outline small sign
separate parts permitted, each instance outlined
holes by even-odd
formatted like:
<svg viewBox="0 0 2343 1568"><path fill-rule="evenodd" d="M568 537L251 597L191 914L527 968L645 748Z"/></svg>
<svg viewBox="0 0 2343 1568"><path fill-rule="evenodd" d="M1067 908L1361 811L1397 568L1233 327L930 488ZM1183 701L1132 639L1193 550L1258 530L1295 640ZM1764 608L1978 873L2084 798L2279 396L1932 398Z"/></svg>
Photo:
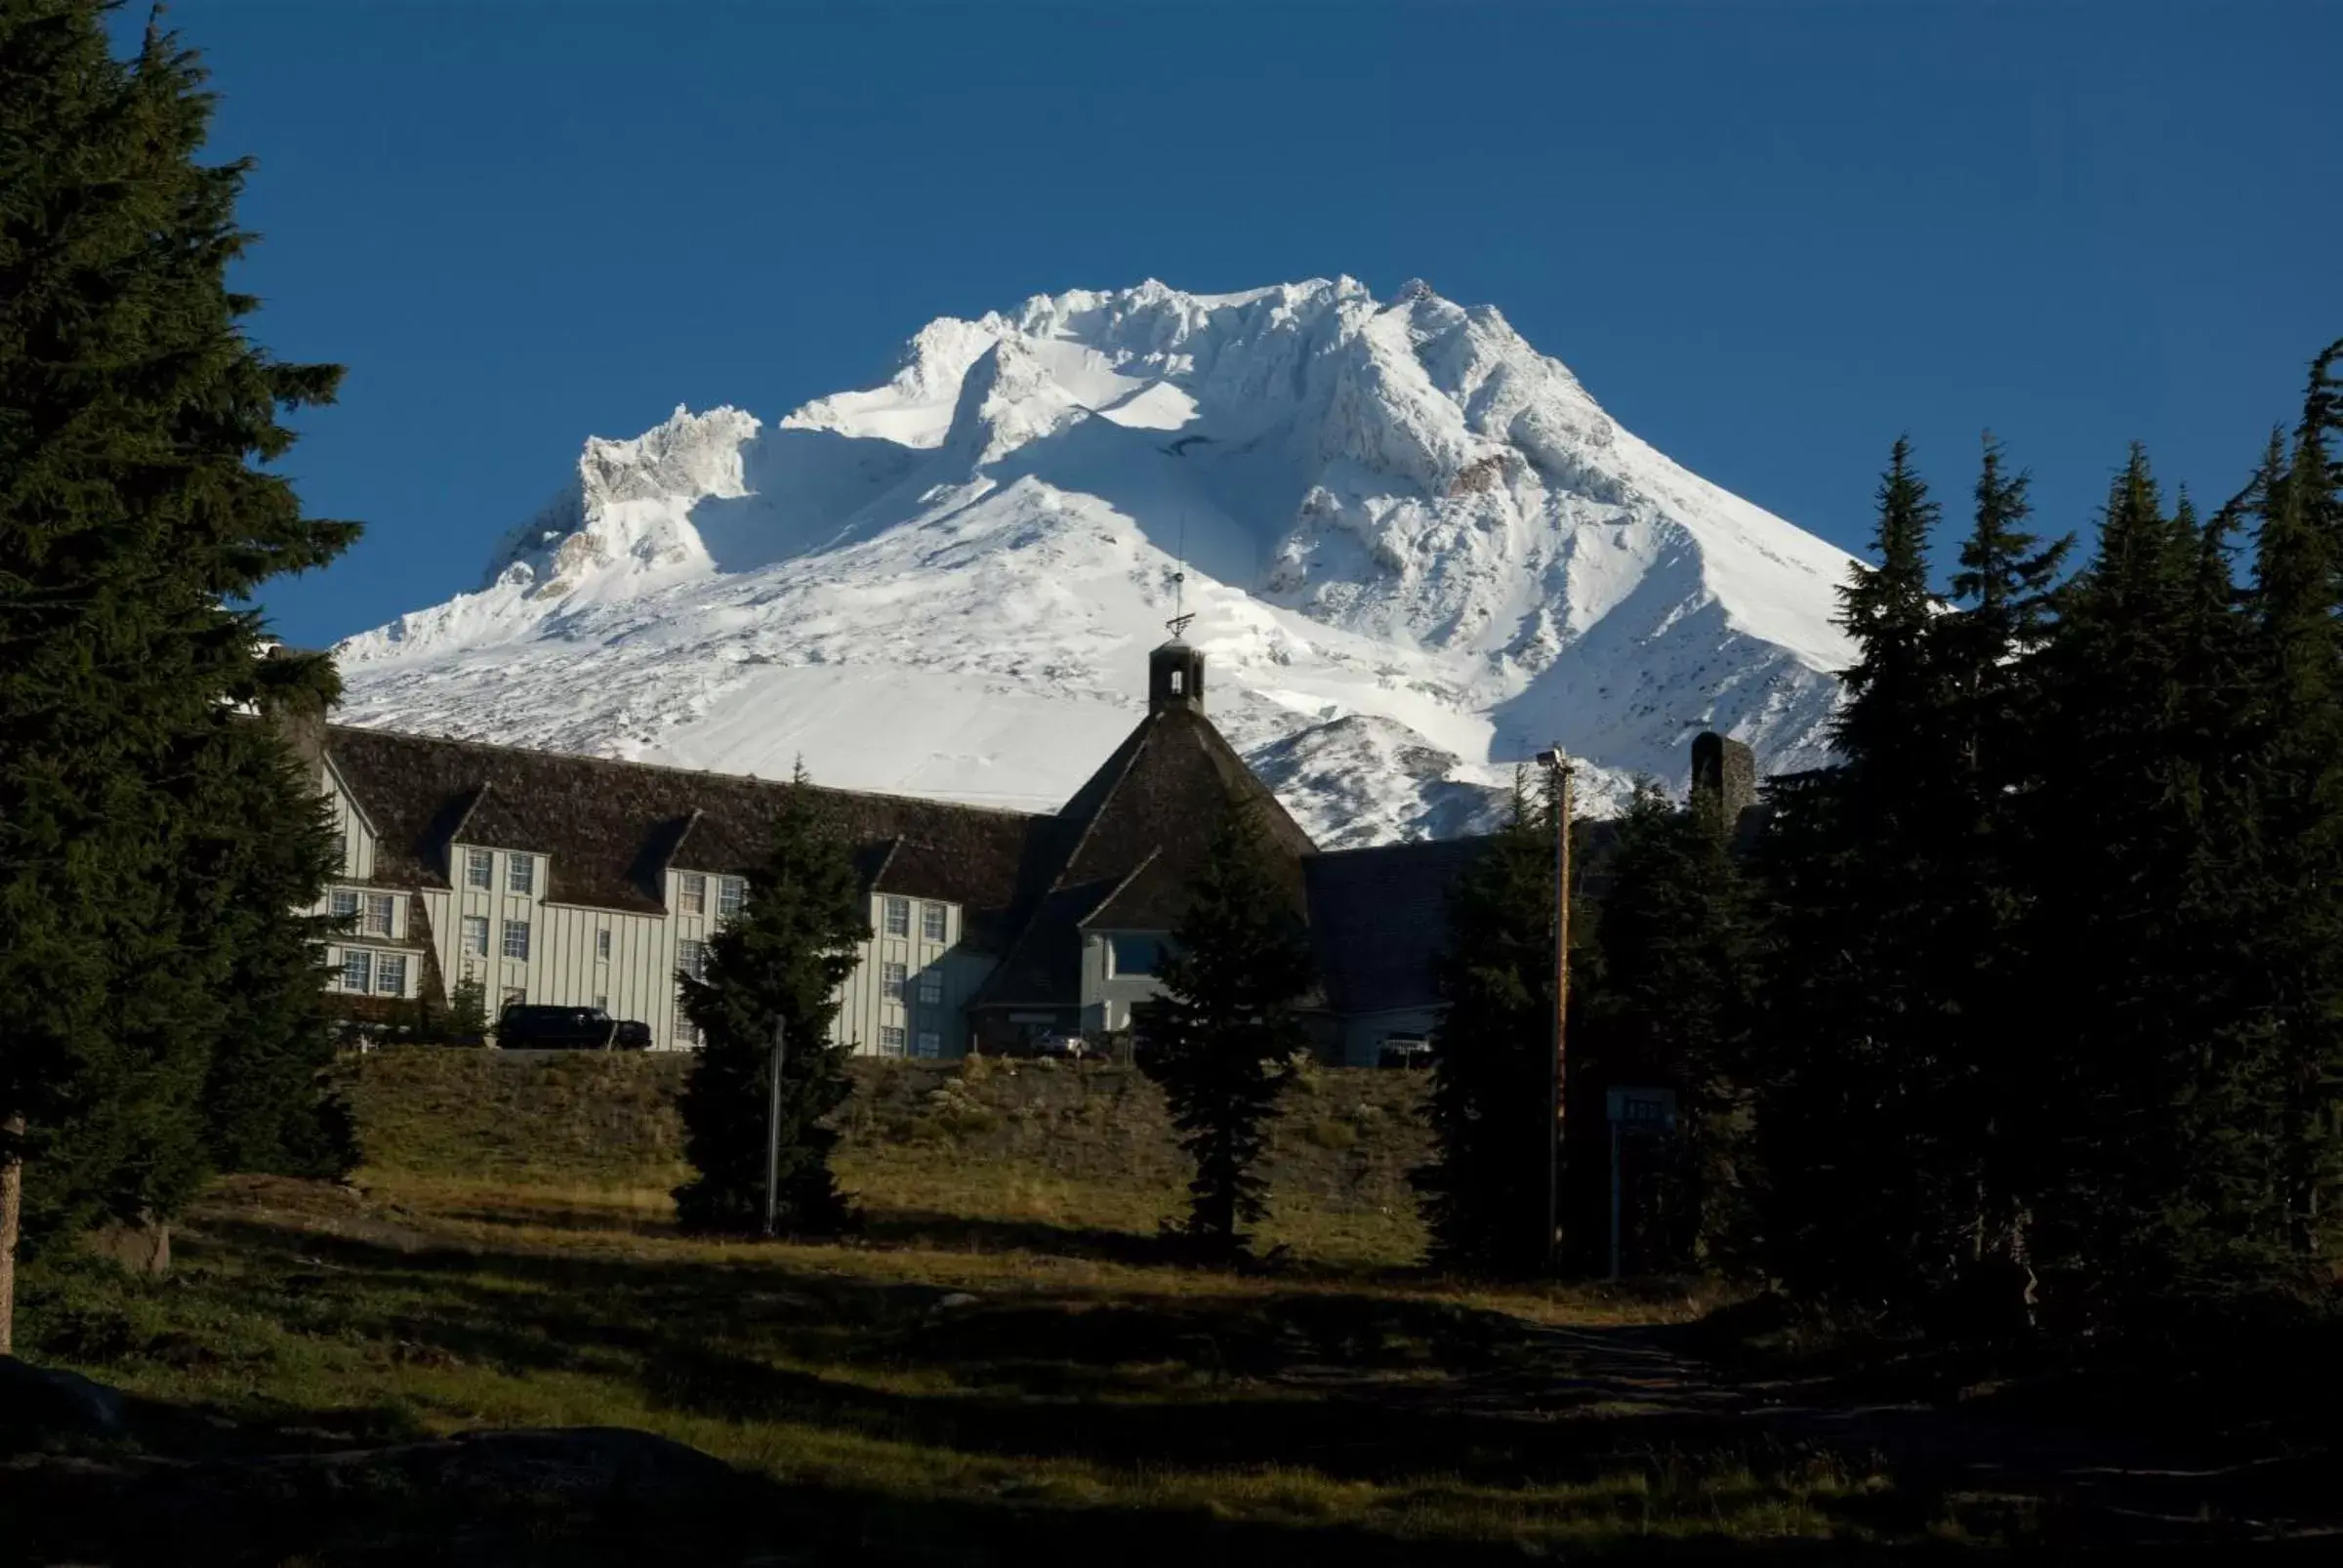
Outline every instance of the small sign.
<svg viewBox="0 0 2343 1568"><path fill-rule="evenodd" d="M1609 1122L1623 1133L1668 1133L1674 1130L1676 1122L1676 1104L1674 1091L1666 1088L1615 1088L1607 1090L1607 1112Z"/></svg>

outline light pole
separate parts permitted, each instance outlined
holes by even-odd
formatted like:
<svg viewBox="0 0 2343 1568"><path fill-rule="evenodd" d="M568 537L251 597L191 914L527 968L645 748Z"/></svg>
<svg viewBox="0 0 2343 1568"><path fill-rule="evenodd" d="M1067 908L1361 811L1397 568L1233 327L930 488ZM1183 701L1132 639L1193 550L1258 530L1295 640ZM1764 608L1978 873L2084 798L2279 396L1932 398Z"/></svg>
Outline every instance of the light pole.
<svg viewBox="0 0 2343 1568"><path fill-rule="evenodd" d="M1547 768L1555 808L1555 991L1550 1070L1544 1256L1549 1269L1556 1263L1559 1239L1559 1183L1561 1178L1566 1126L1567 1003L1569 979L1570 847L1573 767L1566 754L1558 746L1537 753L1537 761Z"/></svg>
<svg viewBox="0 0 2343 1568"><path fill-rule="evenodd" d="M775 1237L777 1227L778 1179L782 1080L786 1056L785 1020L776 1018L768 1064L768 1090L766 1127L766 1154L761 1233L766 1238Z"/></svg>

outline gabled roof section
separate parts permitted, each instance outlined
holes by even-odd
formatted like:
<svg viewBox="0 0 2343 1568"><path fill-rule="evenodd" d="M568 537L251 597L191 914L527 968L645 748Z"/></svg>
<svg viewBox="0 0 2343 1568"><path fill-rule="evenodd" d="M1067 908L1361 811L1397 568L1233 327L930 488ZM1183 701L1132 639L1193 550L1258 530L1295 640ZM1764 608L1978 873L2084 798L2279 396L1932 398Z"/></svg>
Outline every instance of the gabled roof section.
<svg viewBox="0 0 2343 1568"><path fill-rule="evenodd" d="M555 901L644 912L661 911L664 872L670 868L742 875L769 853L771 825L789 787L781 782L338 725L327 728L328 755L378 833L377 881L415 887L447 887L447 850L455 841L550 856L549 895ZM883 875L890 890L964 905L971 935L1000 937L1020 890L1019 868L1039 818L1016 812L816 787L834 810L866 878Z"/></svg>
<svg viewBox="0 0 2343 1568"><path fill-rule="evenodd" d="M1067 804L1039 850L1030 880L1030 918L1023 921L1006 960L978 995L973 1006L1072 1005L1079 998L1079 964L1083 927L1173 929L1187 909L1187 888L1201 870L1225 807L1242 802L1256 808L1279 877L1297 912L1307 911L1300 863L1317 852L1312 841L1205 717L1183 704L1152 711Z"/></svg>

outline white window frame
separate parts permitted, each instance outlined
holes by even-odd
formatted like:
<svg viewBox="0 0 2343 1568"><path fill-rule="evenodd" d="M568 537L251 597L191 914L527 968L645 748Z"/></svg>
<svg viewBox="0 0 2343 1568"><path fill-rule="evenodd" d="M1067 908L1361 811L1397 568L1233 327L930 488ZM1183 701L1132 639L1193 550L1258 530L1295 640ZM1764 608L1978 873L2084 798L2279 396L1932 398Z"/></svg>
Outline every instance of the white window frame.
<svg viewBox="0 0 2343 1568"><path fill-rule="evenodd" d="M943 984L941 972L931 968L921 971L918 977L918 1000L924 1006L932 1007L941 1005L943 998Z"/></svg>
<svg viewBox="0 0 2343 1568"><path fill-rule="evenodd" d="M906 898L887 896L883 899L883 933L890 937L907 937L910 929L910 901Z"/></svg>
<svg viewBox="0 0 2343 1568"><path fill-rule="evenodd" d="M678 874L678 913L703 917L707 912L708 878L704 874L686 872Z"/></svg>
<svg viewBox="0 0 2343 1568"><path fill-rule="evenodd" d="M350 922L350 928L354 929L363 908L363 895L355 889L336 887L329 890L329 912L334 920Z"/></svg>
<svg viewBox="0 0 2343 1568"><path fill-rule="evenodd" d="M494 887L494 856L491 850L469 847L466 852L465 886L471 888L493 891Z"/></svg>
<svg viewBox="0 0 2343 1568"><path fill-rule="evenodd" d="M338 988L353 994L371 993L373 978L373 953L367 949L347 948L342 951L342 963Z"/></svg>
<svg viewBox="0 0 2343 1568"><path fill-rule="evenodd" d="M612 949L612 933L608 928L603 928L596 930L596 955L597 963L610 961Z"/></svg>
<svg viewBox="0 0 2343 1568"><path fill-rule="evenodd" d="M935 1059L941 1056L941 1035L939 1031L922 1030L917 1033L915 1040L915 1054L921 1059Z"/></svg>
<svg viewBox="0 0 2343 1568"><path fill-rule="evenodd" d="M363 898L364 912L359 928L364 934L389 938L396 935L396 901L391 894L367 893Z"/></svg>
<svg viewBox="0 0 2343 1568"><path fill-rule="evenodd" d="M895 961L882 961L882 993L884 1000L900 1004L904 1000L909 970L905 964Z"/></svg>
<svg viewBox="0 0 2343 1568"><path fill-rule="evenodd" d="M679 971L698 981L705 981L709 951L708 942L686 938L678 942L678 967Z"/></svg>
<svg viewBox="0 0 2343 1568"><path fill-rule="evenodd" d="M461 918L460 936L461 953L468 957L486 958L489 950L490 923L486 916L465 916Z"/></svg>
<svg viewBox="0 0 2343 1568"><path fill-rule="evenodd" d="M506 889L508 893L534 896L536 888L535 869L538 858L534 853L509 852L507 858L507 871Z"/></svg>
<svg viewBox="0 0 2343 1568"><path fill-rule="evenodd" d="M531 922L507 920L503 925L500 942L500 955L507 960L525 962L529 959L532 938Z"/></svg>
<svg viewBox="0 0 2343 1568"><path fill-rule="evenodd" d="M921 932L923 940L939 943L945 941L948 928L948 916L944 905L932 902L923 902L921 913Z"/></svg>
<svg viewBox="0 0 2343 1568"><path fill-rule="evenodd" d="M881 1028L880 1055L900 1058L907 1053L907 1039L905 1027L898 1024L884 1024Z"/></svg>
<svg viewBox="0 0 2343 1568"><path fill-rule="evenodd" d="M375 955L374 990L379 994L404 997L408 959L405 953L383 952Z"/></svg>
<svg viewBox="0 0 2343 1568"><path fill-rule="evenodd" d="M720 918L729 920L738 916L745 902L745 881L738 877L722 877L718 879L717 895L717 914Z"/></svg>

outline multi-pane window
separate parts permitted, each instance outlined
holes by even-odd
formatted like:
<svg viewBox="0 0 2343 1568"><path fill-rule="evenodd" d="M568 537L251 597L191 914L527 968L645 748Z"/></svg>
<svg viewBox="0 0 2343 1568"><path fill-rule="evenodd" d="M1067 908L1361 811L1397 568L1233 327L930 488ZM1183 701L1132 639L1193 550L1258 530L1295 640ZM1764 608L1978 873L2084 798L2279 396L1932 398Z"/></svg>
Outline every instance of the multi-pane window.
<svg viewBox="0 0 2343 1568"><path fill-rule="evenodd" d="M919 977L919 1002L929 1007L940 1005L943 999L942 977L940 972L932 968L922 971Z"/></svg>
<svg viewBox="0 0 2343 1568"><path fill-rule="evenodd" d="M388 894L368 894L365 900L364 916L361 928L367 934L386 937L394 936L394 898Z"/></svg>
<svg viewBox="0 0 2343 1568"><path fill-rule="evenodd" d="M678 969L694 980L704 980L707 963L708 945L705 941L687 939L678 942Z"/></svg>
<svg viewBox="0 0 2343 1568"><path fill-rule="evenodd" d="M488 951L489 922L486 917L476 916L462 917L461 928L461 951L465 956L485 957Z"/></svg>
<svg viewBox="0 0 2343 1568"><path fill-rule="evenodd" d="M903 898L889 897L884 900L884 930L886 935L899 937L909 935L909 901Z"/></svg>
<svg viewBox="0 0 2343 1568"><path fill-rule="evenodd" d="M940 1056L941 1045L941 1033L934 1031L920 1031L916 1038L916 1053L919 1057L931 1059Z"/></svg>
<svg viewBox="0 0 2343 1568"><path fill-rule="evenodd" d="M375 989L384 994L404 996L407 958L403 954L384 953L376 956Z"/></svg>
<svg viewBox="0 0 2343 1568"><path fill-rule="evenodd" d="M508 921L503 925L501 952L505 959L526 961L530 956L530 923L525 921Z"/></svg>
<svg viewBox="0 0 2343 1568"><path fill-rule="evenodd" d="M906 1031L901 1025L884 1025L881 1030L880 1049L883 1055L899 1058L905 1054Z"/></svg>
<svg viewBox="0 0 2343 1568"><path fill-rule="evenodd" d="M687 915L702 915L706 914L707 879L703 873L681 873L678 877L678 912Z"/></svg>
<svg viewBox="0 0 2343 1568"><path fill-rule="evenodd" d="M676 1035L678 1042L687 1045L698 1045L701 1037L699 1027L686 1016L678 1014L676 1026Z"/></svg>
<svg viewBox="0 0 2343 1568"><path fill-rule="evenodd" d="M341 977L341 988L346 991L366 992L372 989L372 954L364 950L344 950Z"/></svg>
<svg viewBox="0 0 2343 1568"><path fill-rule="evenodd" d="M718 916L727 919L738 916L744 902L745 885L743 879L735 877L725 877L718 879Z"/></svg>
<svg viewBox="0 0 2343 1568"><path fill-rule="evenodd" d="M332 916L338 921L353 921L360 911L361 901L359 893L353 889L335 888L330 891L330 908Z"/></svg>
<svg viewBox="0 0 2343 1568"><path fill-rule="evenodd" d="M507 888L510 893L534 894L535 869L538 856L518 852L508 855L508 868Z"/></svg>
<svg viewBox="0 0 2343 1568"><path fill-rule="evenodd" d="M493 853L484 849L473 848L466 851L465 881L467 887L479 889L493 889Z"/></svg>
<svg viewBox="0 0 2343 1568"><path fill-rule="evenodd" d="M596 958L599 961L608 961L611 956L612 934L608 928L600 928L596 933Z"/></svg>
<svg viewBox="0 0 2343 1568"><path fill-rule="evenodd" d="M935 903L923 903L922 908L922 938L930 942L943 942L946 934L946 912L943 905Z"/></svg>
<svg viewBox="0 0 2343 1568"><path fill-rule="evenodd" d="M908 968L900 962L884 962L883 967L883 996L885 1000L899 1002L903 1000Z"/></svg>

